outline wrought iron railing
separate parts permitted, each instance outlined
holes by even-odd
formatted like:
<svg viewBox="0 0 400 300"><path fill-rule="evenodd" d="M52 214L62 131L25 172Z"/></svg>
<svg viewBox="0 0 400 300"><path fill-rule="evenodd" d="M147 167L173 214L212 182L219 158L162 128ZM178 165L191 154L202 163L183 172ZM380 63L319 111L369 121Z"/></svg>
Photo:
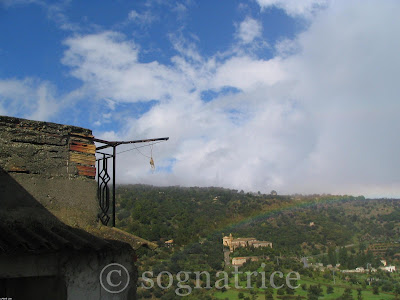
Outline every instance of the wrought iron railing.
<svg viewBox="0 0 400 300"><path fill-rule="evenodd" d="M108 159L111 157L107 154L103 153L103 156L97 160L97 167L98 187L97 191L98 195L97 195L101 212L98 215L99 220L105 225L107 225L110 219L110 217L108 213L110 204L110 190L108 184L110 182L111 178L108 173Z"/></svg>
<svg viewBox="0 0 400 300"><path fill-rule="evenodd" d="M100 210L98 218L104 225L108 225L110 218L110 201L112 205L112 226L115 227L116 213L115 193L116 175L116 147L125 144L146 143L160 141L165 141L169 139L169 137L164 138L151 139L127 141L107 141L95 138L93 141L104 145L96 147L96 153L100 156L96 159L97 163L97 169L98 189L97 193ZM112 147L112 154L103 152L101 151ZM110 193L109 182L112 181L112 199L110 199ZM111 169L112 176L110 176L109 160L112 159L112 171Z"/></svg>

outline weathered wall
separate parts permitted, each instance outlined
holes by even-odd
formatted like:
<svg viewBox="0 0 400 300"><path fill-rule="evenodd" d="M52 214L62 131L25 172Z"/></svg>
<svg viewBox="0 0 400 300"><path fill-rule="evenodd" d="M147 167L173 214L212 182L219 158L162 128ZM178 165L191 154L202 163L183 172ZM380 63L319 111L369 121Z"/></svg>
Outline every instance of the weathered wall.
<svg viewBox="0 0 400 300"><path fill-rule="evenodd" d="M114 251L95 256L93 255L84 259L81 257L77 257L69 260L66 266L66 276L68 296L68 300L82 299L89 300L127 300L136 299L136 288L138 277L137 270L132 260L132 252L120 251L117 253ZM116 293L111 293L107 291L101 286L99 278L102 270L111 263L117 263L125 267L129 273L129 277L128 286L123 291ZM126 285L125 274L121 274L112 281L116 284L121 282L121 289ZM103 281L105 278L107 274L103 273ZM106 273L113 269L105 269ZM105 280L104 284L107 284Z"/></svg>
<svg viewBox="0 0 400 300"><path fill-rule="evenodd" d="M105 251L100 254L92 251L84 252L76 252L72 251L39 255L30 255L14 257L8 257L0 256L0 292L1 290L1 280L12 279L17 280L16 284L24 282L25 284L39 282L41 278L60 278L63 287L65 285L65 296L56 299L76 300L80 299L91 300L128 300L136 299L136 284L138 276L136 268L132 261L132 251L124 247L120 247L124 249L119 250ZM102 269L110 263L117 263L122 265L128 270L130 278L128 285L122 292L113 294L106 291L102 286L99 279ZM8 294L0 295L10 297L14 299L47 299L39 296L47 295L43 292L50 287L43 286L43 291L34 287L29 289L27 286L22 290L20 285L18 291L10 291L7 288ZM124 279L124 274L114 282ZM16 297L18 294L20 298Z"/></svg>
<svg viewBox="0 0 400 300"><path fill-rule="evenodd" d="M6 176L10 176L20 185L36 200L58 218L68 225L84 227L95 223L97 219L97 188L95 180L95 147L92 134L90 130L72 126L0 116L0 174L0 199L3 210L16 210L27 209L26 195L22 194L15 190L7 183Z"/></svg>

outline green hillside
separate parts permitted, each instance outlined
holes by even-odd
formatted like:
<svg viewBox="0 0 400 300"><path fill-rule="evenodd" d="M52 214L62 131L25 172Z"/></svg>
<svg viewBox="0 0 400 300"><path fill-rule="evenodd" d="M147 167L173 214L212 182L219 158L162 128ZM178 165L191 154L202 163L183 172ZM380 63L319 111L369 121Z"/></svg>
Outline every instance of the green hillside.
<svg viewBox="0 0 400 300"><path fill-rule="evenodd" d="M365 199L361 197L324 195L294 196L265 195L260 193L252 194L240 191L212 187L208 188L156 187L144 185L122 185L117 187L117 227L159 244L159 248L153 251L144 249L138 250L140 272L151 271L155 274L165 271L175 274L182 270L189 271L203 270L214 274L218 271L230 269L224 263L222 236L232 233L234 237L251 237L273 243L273 248L239 248L231 256L261 256L267 259L272 268L283 267L282 261L286 261L286 271L297 270L302 276L303 281L317 282L329 285L329 278L323 278L325 274L304 269L300 261L300 257L308 257L309 261L326 265L340 263L343 268L354 268L368 263L375 267L379 267L380 259L384 258L390 263L397 264L400 253L399 239L400 235L400 201L393 199ZM138 290L146 297L173 299L177 297L173 292L160 289L156 286L153 290ZM194 299L221 298L222 294L214 290L197 290L189 296ZM397 280L387 283L386 292L394 291ZM238 293L230 289L228 295L228 299L237 299ZM307 291L297 289L296 296L306 297ZM344 294L346 282L335 291ZM166 240L174 240L173 247L166 247ZM363 286L364 290L372 295L372 287ZM379 251L368 251L377 245L381 247ZM257 268L261 263L253 263L252 267ZM284 297L277 293L274 297Z"/></svg>

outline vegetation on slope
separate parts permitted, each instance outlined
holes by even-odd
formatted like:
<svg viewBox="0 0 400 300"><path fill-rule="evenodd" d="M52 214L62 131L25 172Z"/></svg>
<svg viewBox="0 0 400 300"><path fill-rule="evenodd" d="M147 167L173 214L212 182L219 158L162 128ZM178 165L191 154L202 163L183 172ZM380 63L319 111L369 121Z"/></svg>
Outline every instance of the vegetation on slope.
<svg viewBox="0 0 400 300"><path fill-rule="evenodd" d="M155 251L139 250L139 271L153 271L154 276L163 271L170 271L173 275L182 270L189 271L207 271L213 274L225 268L222 243L222 236L232 233L234 237L254 237L260 240L271 241L274 245L273 249L239 249L231 256L250 256L257 255L269 258L268 264L273 264L286 259L293 259L285 263L291 268L299 269L299 257L307 256L325 264L341 263L343 268L352 268L368 263L379 266L379 257L371 258L372 252L366 251L371 244L380 242L391 243L385 253L380 253L381 258L387 256L390 262L399 249L397 245L400 235L400 204L398 200L387 199L369 200L362 197L324 195L297 196L283 196L245 193L241 191L211 187L207 188L157 187L142 185L122 185L117 187L117 226L143 238L158 243L160 247ZM156 287L152 293L147 290L143 291L147 296L165 299L174 299L173 291L168 292ZM322 274L312 274L302 267L301 272L306 278L323 279ZM204 295L197 290L192 296L196 299L201 299ZM174 243L171 248L165 247L165 241L173 239Z"/></svg>

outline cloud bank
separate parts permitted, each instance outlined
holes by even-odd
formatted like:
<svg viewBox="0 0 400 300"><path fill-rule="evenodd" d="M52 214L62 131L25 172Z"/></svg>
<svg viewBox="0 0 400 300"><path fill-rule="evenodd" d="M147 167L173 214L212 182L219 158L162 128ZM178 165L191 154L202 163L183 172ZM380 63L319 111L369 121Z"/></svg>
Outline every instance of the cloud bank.
<svg viewBox="0 0 400 300"><path fill-rule="evenodd" d="M82 81L81 94L100 103L112 103L112 113L106 115L110 122L119 122L120 128L105 131L94 124L95 135L110 139L126 139L151 138L169 136L169 142L153 146L152 152L157 168L156 172L151 172L149 162L150 148L140 148L143 155L137 151L124 153L118 156L118 183L147 183L157 185L220 186L251 191L269 192L274 189L281 193L312 193L363 194L369 196L400 196L400 179L398 173L400 142L397 136L400 129L398 118L400 89L397 80L400 74L399 39L400 21L396 15L400 4L394 1L345 1L330 2L313 0L301 1L257 0L263 10L272 6L283 9L288 15L306 17L310 23L306 30L291 40L283 40L273 46L275 55L270 59L262 59L252 52L252 44L260 37L263 29L258 21L249 17L236 27L236 43L229 51L204 58L195 47L179 36L172 38L176 53L167 64L159 61L141 62L140 55L143 50L135 40L115 31L104 31L92 34L76 35L65 40L66 49L62 62L70 71L70 75ZM119 113L128 106L142 104L147 108L140 114ZM0 95L5 95L8 84L3 84ZM31 109L31 113L42 113L40 109Z"/></svg>
<svg viewBox="0 0 400 300"><path fill-rule="evenodd" d="M285 11L288 15L293 16L299 16L307 18L311 17L318 10L327 6L329 2L328 0L304 0L300 1L296 0L256 0L262 9L266 9L272 7L276 7Z"/></svg>
<svg viewBox="0 0 400 300"><path fill-rule="evenodd" d="M22 80L14 79L4 80L0 80L0 115L8 115L17 116L30 119L39 120L50 120L53 115L59 111L59 104L55 99L55 88L50 83L37 80L31 78L27 78Z"/></svg>

